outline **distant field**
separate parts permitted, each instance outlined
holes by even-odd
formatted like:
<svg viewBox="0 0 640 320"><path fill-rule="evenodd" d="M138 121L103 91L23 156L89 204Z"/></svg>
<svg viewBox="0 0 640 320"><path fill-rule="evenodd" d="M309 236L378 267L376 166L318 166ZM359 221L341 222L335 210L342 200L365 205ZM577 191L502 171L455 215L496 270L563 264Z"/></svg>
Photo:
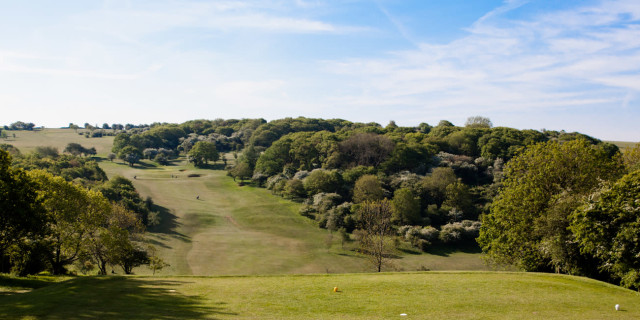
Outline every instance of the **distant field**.
<svg viewBox="0 0 640 320"><path fill-rule="evenodd" d="M221 277L82 277L36 289L31 292L0 294L0 318L5 319L275 319L640 319L640 296L636 292L589 279L551 274L476 272L428 272L418 273L280 276ZM615 304L621 305L621 311L614 311ZM338 292L333 292L333 287L338 287Z"/></svg>
<svg viewBox="0 0 640 320"><path fill-rule="evenodd" d="M615 145L623 151L626 149L630 149L634 147L638 144L638 142L634 142L616 141L605 141L607 142Z"/></svg>
<svg viewBox="0 0 640 320"><path fill-rule="evenodd" d="M33 151L37 146L49 146L57 148L61 154L68 143L78 143L87 148L95 147L98 155L105 156L111 151L114 137L110 136L99 138L87 138L83 135L79 135L72 129L43 129L45 130L23 131L7 131L9 139L0 139L0 143L5 143L10 144L18 148L21 152L26 153ZM83 130L78 130L78 132L83 132ZM15 134L15 139L12 135Z"/></svg>

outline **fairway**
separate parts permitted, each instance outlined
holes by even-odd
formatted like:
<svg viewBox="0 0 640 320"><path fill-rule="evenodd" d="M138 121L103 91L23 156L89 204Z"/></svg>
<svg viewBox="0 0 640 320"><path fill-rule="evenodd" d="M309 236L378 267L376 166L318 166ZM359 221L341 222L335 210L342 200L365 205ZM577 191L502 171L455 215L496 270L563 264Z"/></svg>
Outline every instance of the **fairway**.
<svg viewBox="0 0 640 320"><path fill-rule="evenodd" d="M313 221L298 214L299 204L272 195L265 189L238 185L221 170L198 169L179 161L169 166L155 166L150 162L144 162L142 166L130 167L120 162L101 161L101 166L110 177L119 174L131 179L143 197L150 196L160 208L162 223L148 232L148 240L158 248L159 253L170 265L161 274L198 275L296 274L303 273L336 273L373 271L372 266L353 250L355 244L349 243L343 247L337 234L332 235L326 230L318 228ZM417 252L399 255L386 270L479 270L487 268L477 253L456 252L433 254L421 254ZM139 268L134 271L138 274L149 274L148 269Z"/></svg>
<svg viewBox="0 0 640 320"><path fill-rule="evenodd" d="M418 273L282 276L218 277L81 277L24 293L7 294L0 298L0 319L78 319L85 318L108 319L398 319L640 319L640 298L636 292L589 279L553 274L481 272L428 272ZM616 303L622 307L621 311L614 311ZM338 292L333 292L333 287L338 287Z"/></svg>

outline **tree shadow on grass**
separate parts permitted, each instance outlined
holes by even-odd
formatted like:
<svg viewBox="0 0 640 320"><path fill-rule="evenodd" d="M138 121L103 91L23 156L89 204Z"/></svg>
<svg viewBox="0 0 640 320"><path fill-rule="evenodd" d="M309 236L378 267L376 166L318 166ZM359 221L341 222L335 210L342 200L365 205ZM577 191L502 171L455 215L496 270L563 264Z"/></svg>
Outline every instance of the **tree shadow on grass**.
<svg viewBox="0 0 640 320"><path fill-rule="evenodd" d="M478 244L474 243L465 243L467 244L456 245L458 246L450 245L436 245L429 247L426 253L441 256L448 257L450 254L458 252L467 253L481 253L482 251Z"/></svg>
<svg viewBox="0 0 640 320"><path fill-rule="evenodd" d="M182 285L189 282L182 281L147 278L113 277L82 277L38 289L31 292L4 297L0 302L0 319L17 319L27 317L38 319L158 319L164 320L175 319L216 319L216 316L233 316L237 314L226 309L224 302L216 301L210 301L199 295L187 295L180 293Z"/></svg>
<svg viewBox="0 0 640 320"><path fill-rule="evenodd" d="M10 290L0 290L0 297L5 296L12 295L16 294L20 292L30 291L31 289L35 289L47 286L51 284L51 281L46 280L42 279L32 278L19 278L6 275L0 274L0 287L4 287Z"/></svg>
<svg viewBox="0 0 640 320"><path fill-rule="evenodd" d="M176 231L181 225L177 220L177 216L172 213L169 209L159 205L153 203L151 211L159 212L160 224L149 228L149 232L155 233L169 235L178 239L184 242L191 242L191 239L187 236L183 234Z"/></svg>
<svg viewBox="0 0 640 320"><path fill-rule="evenodd" d="M223 170L225 169L225 165L222 163L210 163L208 164L201 164L201 165L197 167L201 169L218 170Z"/></svg>

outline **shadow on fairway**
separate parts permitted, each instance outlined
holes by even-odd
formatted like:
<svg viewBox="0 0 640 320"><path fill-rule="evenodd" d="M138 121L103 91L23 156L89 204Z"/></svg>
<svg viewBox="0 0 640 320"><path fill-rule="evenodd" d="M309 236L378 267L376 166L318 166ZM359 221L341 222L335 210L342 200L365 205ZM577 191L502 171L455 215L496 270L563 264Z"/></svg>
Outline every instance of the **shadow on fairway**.
<svg viewBox="0 0 640 320"><path fill-rule="evenodd" d="M224 302L209 301L200 295L185 295L180 293L181 285L188 283L188 281L142 279L104 276L106 277L87 277L74 279L35 290L31 292L6 296L0 301L0 319L19 319L25 317L37 319L191 319L215 319L217 315L238 315L226 309Z"/></svg>
<svg viewBox="0 0 640 320"><path fill-rule="evenodd" d="M482 251L478 244L466 244L464 245L457 246L439 245L433 246L427 249L426 253L441 256L448 257L450 254L458 252L469 253L481 253Z"/></svg>
<svg viewBox="0 0 640 320"><path fill-rule="evenodd" d="M0 275L0 287L5 287L11 290L4 292L0 290L0 297L10 295L17 294L13 291L22 291L20 290L28 291L39 288L47 286L52 282L41 279L31 278L17 278L1 274Z"/></svg>
<svg viewBox="0 0 640 320"><path fill-rule="evenodd" d="M160 220L160 224L156 226L149 228L149 232L155 233L164 234L172 236L184 242L191 242L191 239L187 236L183 234L176 231L181 224L177 221L177 216L172 213L169 209L159 205L153 204L151 211L155 211L159 213Z"/></svg>

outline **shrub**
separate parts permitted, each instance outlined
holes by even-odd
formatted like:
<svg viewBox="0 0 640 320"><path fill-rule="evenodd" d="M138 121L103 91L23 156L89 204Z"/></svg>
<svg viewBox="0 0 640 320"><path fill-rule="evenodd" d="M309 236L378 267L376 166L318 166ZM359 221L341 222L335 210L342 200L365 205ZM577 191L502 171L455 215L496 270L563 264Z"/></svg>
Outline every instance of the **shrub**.
<svg viewBox="0 0 640 320"><path fill-rule="evenodd" d="M293 199L297 199L305 197L306 193L302 181L298 179L294 178L295 179L288 180L285 184L283 190L283 195L288 198Z"/></svg>
<svg viewBox="0 0 640 320"><path fill-rule="evenodd" d="M464 220L461 222L450 223L445 225L441 228L439 239L443 242L446 243L458 243L464 241L468 241L473 240L478 237L481 224L479 221Z"/></svg>
<svg viewBox="0 0 640 320"><path fill-rule="evenodd" d="M268 179L267 180L266 184L266 188L273 191L274 186L281 181L285 181L288 179L283 174L279 174L273 176Z"/></svg>

